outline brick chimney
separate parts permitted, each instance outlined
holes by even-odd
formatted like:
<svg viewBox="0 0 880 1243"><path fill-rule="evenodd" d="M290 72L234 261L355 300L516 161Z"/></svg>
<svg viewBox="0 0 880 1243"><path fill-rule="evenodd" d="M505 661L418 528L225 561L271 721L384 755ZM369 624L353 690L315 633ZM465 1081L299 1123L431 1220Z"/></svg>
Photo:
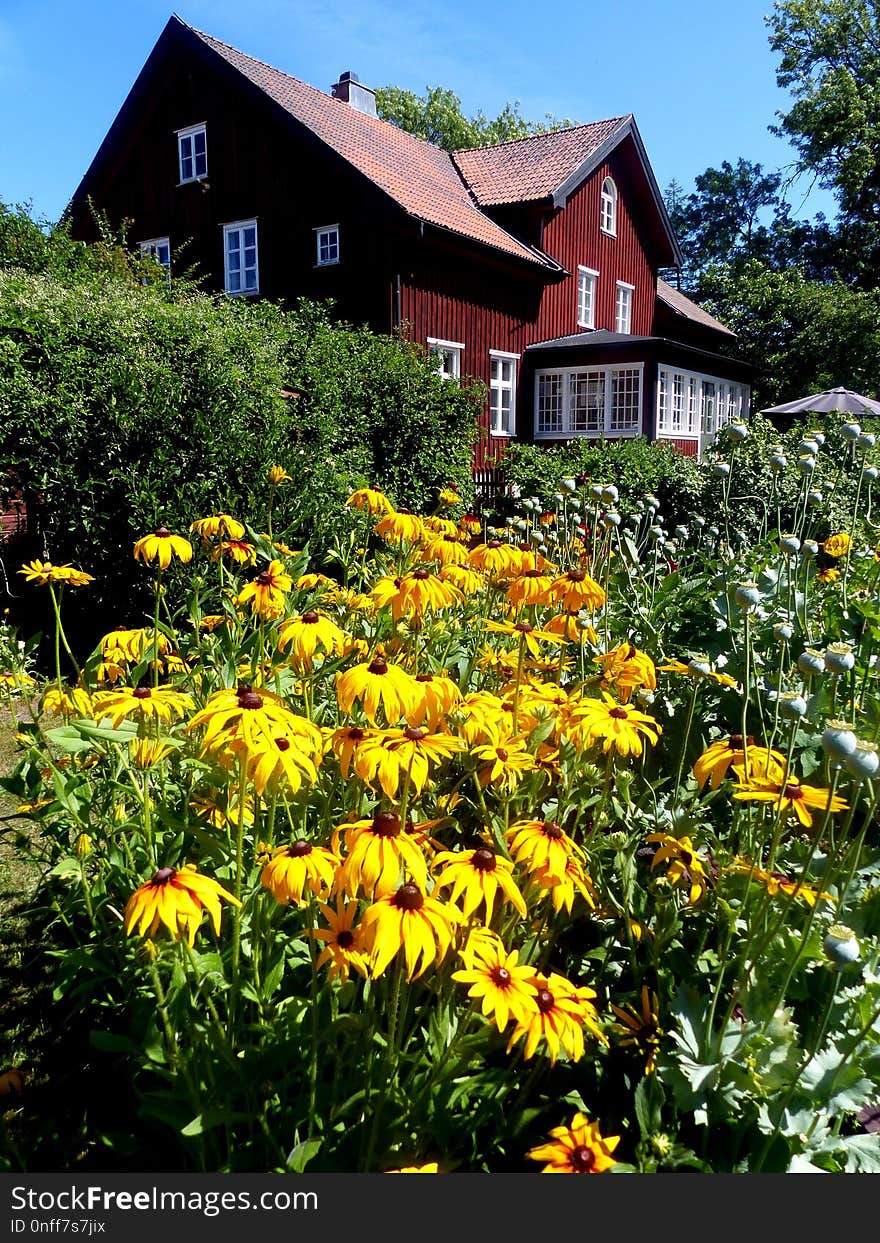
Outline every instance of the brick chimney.
<svg viewBox="0 0 880 1243"><path fill-rule="evenodd" d="M331 87L331 96L345 102L355 109L368 115L377 116L375 96L375 91L360 83L357 74L351 71L346 71L341 74L338 82Z"/></svg>

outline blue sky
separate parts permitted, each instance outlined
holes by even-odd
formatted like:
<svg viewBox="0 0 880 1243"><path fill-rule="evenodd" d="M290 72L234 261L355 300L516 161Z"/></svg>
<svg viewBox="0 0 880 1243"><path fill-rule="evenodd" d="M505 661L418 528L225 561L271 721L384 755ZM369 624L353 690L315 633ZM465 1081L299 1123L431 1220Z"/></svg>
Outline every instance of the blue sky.
<svg viewBox="0 0 880 1243"><path fill-rule="evenodd" d="M662 190L674 176L689 191L698 172L742 155L773 170L791 164L793 149L767 130L787 101L778 87L763 16L772 9L772 0L738 0L725 6L705 0L567 0L543 5L527 0L246 0L0 0L0 199L9 203L31 201L36 214L53 220L61 214L176 3L182 19L324 90L350 68L368 85L396 85L422 93L427 85L448 87L460 95L465 111L495 115L507 101L519 100L522 115L538 120L548 113L582 122L633 111ZM800 185L790 196L795 214L834 213L832 197Z"/></svg>

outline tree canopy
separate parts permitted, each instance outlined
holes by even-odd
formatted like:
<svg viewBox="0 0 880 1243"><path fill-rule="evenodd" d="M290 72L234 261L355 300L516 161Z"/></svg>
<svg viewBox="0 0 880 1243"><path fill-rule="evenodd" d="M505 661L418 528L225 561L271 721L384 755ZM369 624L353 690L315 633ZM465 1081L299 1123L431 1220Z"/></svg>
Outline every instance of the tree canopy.
<svg viewBox="0 0 880 1243"><path fill-rule="evenodd" d="M481 110L469 118L465 114L459 96L447 88L426 86L425 95L420 95L397 87L390 86L376 89L376 103L379 116L408 132L448 151L491 145L570 126L577 123L566 119L560 120L547 113L543 121L530 121L519 113L519 101L508 102L496 117L488 118Z"/></svg>

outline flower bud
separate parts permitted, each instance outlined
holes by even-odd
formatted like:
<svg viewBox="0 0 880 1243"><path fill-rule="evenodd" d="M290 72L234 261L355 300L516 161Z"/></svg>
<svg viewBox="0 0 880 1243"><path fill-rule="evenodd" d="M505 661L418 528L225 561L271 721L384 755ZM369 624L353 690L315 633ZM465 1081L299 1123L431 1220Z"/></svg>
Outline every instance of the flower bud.
<svg viewBox="0 0 880 1243"><path fill-rule="evenodd" d="M86 857L93 850L93 840L89 834L85 832L81 832L77 837L74 846L75 854L81 859Z"/></svg>
<svg viewBox="0 0 880 1243"><path fill-rule="evenodd" d="M857 739L855 734L844 721L828 721L821 740L823 748L830 757L836 760L844 760L855 751L857 744Z"/></svg>
<svg viewBox="0 0 880 1243"><path fill-rule="evenodd" d="M861 953L859 943L853 930L848 926L841 924L834 924L829 927L823 942L825 952L830 960L841 967L858 961Z"/></svg>

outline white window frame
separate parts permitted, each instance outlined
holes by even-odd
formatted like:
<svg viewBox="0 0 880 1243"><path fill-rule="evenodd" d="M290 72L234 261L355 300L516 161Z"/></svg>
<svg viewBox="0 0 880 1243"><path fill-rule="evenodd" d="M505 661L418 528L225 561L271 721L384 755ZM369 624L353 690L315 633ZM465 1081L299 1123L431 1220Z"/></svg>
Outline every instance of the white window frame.
<svg viewBox="0 0 880 1243"><path fill-rule="evenodd" d="M497 438L513 438L516 433L516 397L518 378L518 364L521 354L489 349L490 364L489 407L490 435ZM507 429L497 426L502 409L502 394L506 391L510 392L509 415L509 425ZM511 362L511 379L507 382L500 378L503 373L501 364L506 361ZM496 361L499 365L499 376L497 380L493 374Z"/></svg>
<svg viewBox="0 0 880 1243"><path fill-rule="evenodd" d="M625 335L631 335L632 329L632 316L635 286L627 282L618 280L616 284L615 313L615 332ZM625 315L620 314L623 307Z"/></svg>
<svg viewBox="0 0 880 1243"><path fill-rule="evenodd" d="M179 184L185 184L207 178L208 174L206 124L200 123L176 131L178 150ZM195 137L198 133L204 135L205 141L204 161L205 167L202 173L197 172L197 156L195 150ZM193 173L189 176L185 176L184 169L184 158L191 160ZM190 148L188 155L184 155L184 144L188 139Z"/></svg>
<svg viewBox="0 0 880 1243"><path fill-rule="evenodd" d="M732 419L746 421L750 415L751 387L746 384L661 363L658 368L656 415L657 439L712 439L719 429ZM679 384L682 396L680 418L677 423L674 394L676 380Z"/></svg>
<svg viewBox="0 0 880 1243"><path fill-rule="evenodd" d="M340 263L341 257L339 223L332 225L319 227L314 230L316 245L316 267L336 265ZM327 246L328 254L335 248L335 257L322 258L322 239L329 238L335 233L335 242L328 241Z"/></svg>
<svg viewBox="0 0 880 1243"><path fill-rule="evenodd" d="M618 192L615 181L609 175L603 180L600 195L600 231L609 236L617 237L617 214Z"/></svg>
<svg viewBox="0 0 880 1243"><path fill-rule="evenodd" d="M535 371L534 440L569 440L577 438L635 438L643 433L644 363L627 362L617 364L600 364L592 366L548 367ZM577 384L585 380L588 386L595 383L597 390L601 385L602 407L601 426L579 430L573 426L573 416L579 412L573 408L572 395L574 387L573 378ZM623 371L637 375L635 422L623 428L613 427L614 399L619 393L619 386L615 386L615 376ZM543 380L546 395L552 397L559 414L558 427L547 430L540 430L539 419ZM546 394L549 385L553 388Z"/></svg>
<svg viewBox="0 0 880 1243"><path fill-rule="evenodd" d="M140 254L142 258L152 257L166 269L170 278L171 264L171 250L169 237L158 237L138 242ZM167 259L161 258L158 252L161 247L167 252Z"/></svg>
<svg viewBox="0 0 880 1243"><path fill-rule="evenodd" d="M577 284L577 326L585 328L595 328L595 322L596 300L599 272L579 264L577 271L578 275Z"/></svg>
<svg viewBox="0 0 880 1243"><path fill-rule="evenodd" d="M463 343L428 337L427 342L429 356L437 361L437 369L441 378L460 380L461 376L461 361L462 353L465 347Z"/></svg>
<svg viewBox="0 0 880 1243"><path fill-rule="evenodd" d="M256 217L223 224L224 289L228 296L250 296L259 293L259 249L258 226ZM236 232L241 233L245 228L254 228L254 247L255 257L253 268L255 275L255 282L253 287L249 288L244 287L237 289L230 288L230 279L232 272L229 262L230 254L228 239L230 234ZM243 265L238 269L244 281L245 274L249 269ZM239 238L238 252L242 252L246 249Z"/></svg>

